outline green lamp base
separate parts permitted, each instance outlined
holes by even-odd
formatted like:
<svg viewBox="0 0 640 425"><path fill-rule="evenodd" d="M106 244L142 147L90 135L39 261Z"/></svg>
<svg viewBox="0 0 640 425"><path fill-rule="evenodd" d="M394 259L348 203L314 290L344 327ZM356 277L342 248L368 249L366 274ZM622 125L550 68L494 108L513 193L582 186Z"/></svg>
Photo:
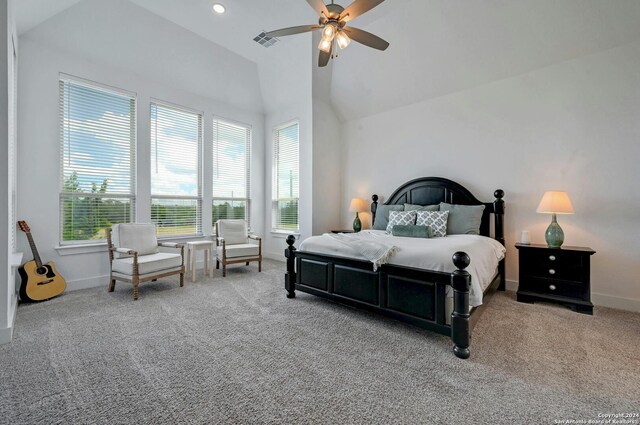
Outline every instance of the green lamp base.
<svg viewBox="0 0 640 425"><path fill-rule="evenodd" d="M362 227L361 220L359 219L358 212L356 212L356 216L353 223L353 229L355 233L356 233L360 232Z"/></svg>
<svg viewBox="0 0 640 425"><path fill-rule="evenodd" d="M552 216L552 221L546 231L545 235L545 239L549 248L560 248L564 241L564 233L562 229L557 222L556 214L554 213Z"/></svg>

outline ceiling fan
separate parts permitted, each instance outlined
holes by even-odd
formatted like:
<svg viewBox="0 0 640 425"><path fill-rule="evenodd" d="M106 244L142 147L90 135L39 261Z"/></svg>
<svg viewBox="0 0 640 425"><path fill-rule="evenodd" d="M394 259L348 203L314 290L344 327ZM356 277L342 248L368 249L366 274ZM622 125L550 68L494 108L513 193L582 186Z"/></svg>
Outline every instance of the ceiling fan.
<svg viewBox="0 0 640 425"><path fill-rule="evenodd" d="M360 29L346 26L348 22L372 9L385 0L355 0L346 8L336 4L332 0L330 4L325 4L323 0L306 0L309 4L320 16L318 25L307 25L285 28L268 32L266 36L274 38L319 30L322 30L322 38L318 47L320 51L318 65L322 67L326 66L332 56L335 43L341 49L346 48L352 40L369 47L384 51L389 46L388 42L375 35Z"/></svg>

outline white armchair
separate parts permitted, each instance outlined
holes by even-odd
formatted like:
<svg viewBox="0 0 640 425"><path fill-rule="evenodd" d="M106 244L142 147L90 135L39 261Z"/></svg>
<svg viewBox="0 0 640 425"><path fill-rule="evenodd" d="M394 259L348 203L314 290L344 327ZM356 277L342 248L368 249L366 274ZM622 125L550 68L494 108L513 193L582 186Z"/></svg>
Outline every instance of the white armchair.
<svg viewBox="0 0 640 425"><path fill-rule="evenodd" d="M246 221L241 219L221 219L216 222L216 269L220 268L222 263L223 277L226 277L226 268L227 264L244 263L248 266L250 262L258 261L258 271L261 272L262 254L262 245L261 238L248 232ZM258 241L251 244L250 240Z"/></svg>
<svg viewBox="0 0 640 425"><path fill-rule="evenodd" d="M177 274L180 274L180 287L184 286L184 246L174 243L158 243L154 224L117 224L107 229L107 240L109 252L110 270L110 283L107 291L114 292L116 280L128 282L133 284L134 300L138 300L138 285L143 282L154 281L159 278ZM180 254L159 252L159 247L164 247L180 249Z"/></svg>

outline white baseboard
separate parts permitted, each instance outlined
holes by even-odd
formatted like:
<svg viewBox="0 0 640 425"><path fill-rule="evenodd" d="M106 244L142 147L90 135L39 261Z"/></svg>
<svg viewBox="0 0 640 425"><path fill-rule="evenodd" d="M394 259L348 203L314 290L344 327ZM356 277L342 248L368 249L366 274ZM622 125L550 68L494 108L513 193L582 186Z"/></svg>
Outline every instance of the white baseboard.
<svg viewBox="0 0 640 425"><path fill-rule="evenodd" d="M285 258L283 253L275 254L277 253L263 253L263 258L264 258L281 262L283 263L286 262L286 258Z"/></svg>
<svg viewBox="0 0 640 425"><path fill-rule="evenodd" d="M11 342L15 325L17 312L17 297L14 297L13 300L14 305L13 306L13 313L10 325L6 328L0 328L0 345Z"/></svg>
<svg viewBox="0 0 640 425"><path fill-rule="evenodd" d="M506 286L506 290L515 292L518 288L518 281L510 280L506 279L505 282Z"/></svg>
<svg viewBox="0 0 640 425"><path fill-rule="evenodd" d="M67 279L67 291L72 291L85 289L98 287L103 286L106 288L108 285L109 275L103 275L101 276L97 276L69 281Z"/></svg>
<svg viewBox="0 0 640 425"><path fill-rule="evenodd" d="M640 299L634 299L618 297L599 293L593 293L592 291L591 297L592 303L595 305L617 309L635 312L640 312Z"/></svg>
<svg viewBox="0 0 640 425"><path fill-rule="evenodd" d="M72 291L92 288L104 286L106 288L108 285L109 275L105 274L105 275L90 277L81 279L71 280L66 280L67 286L67 291ZM204 267L204 259L200 259L196 261L196 268L201 271ZM214 259L214 269L215 267L215 257ZM187 269L186 263L184 268Z"/></svg>

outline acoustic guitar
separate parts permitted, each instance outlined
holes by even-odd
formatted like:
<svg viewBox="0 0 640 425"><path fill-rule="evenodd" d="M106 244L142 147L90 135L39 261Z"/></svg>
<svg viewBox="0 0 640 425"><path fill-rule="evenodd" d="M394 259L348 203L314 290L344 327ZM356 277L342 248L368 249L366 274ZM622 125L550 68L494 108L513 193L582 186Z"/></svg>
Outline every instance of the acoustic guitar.
<svg viewBox="0 0 640 425"><path fill-rule="evenodd" d="M32 236L29 227L25 221L18 221L18 225L21 230L26 233L28 240L34 259L23 264L19 269L19 273L21 277L20 296L22 301L34 302L47 300L61 294L66 288L66 282L58 273L53 262L43 264L40 257Z"/></svg>

